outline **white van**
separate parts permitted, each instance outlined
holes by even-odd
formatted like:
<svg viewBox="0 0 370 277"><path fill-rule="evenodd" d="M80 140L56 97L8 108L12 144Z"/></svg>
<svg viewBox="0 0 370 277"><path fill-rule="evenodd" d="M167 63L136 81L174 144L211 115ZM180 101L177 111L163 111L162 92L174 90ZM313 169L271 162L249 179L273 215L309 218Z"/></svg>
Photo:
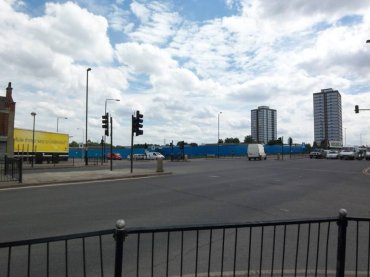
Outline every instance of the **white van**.
<svg viewBox="0 0 370 277"><path fill-rule="evenodd" d="M147 159L152 160L163 159L165 158L161 153L157 152L153 152L145 151L146 160Z"/></svg>
<svg viewBox="0 0 370 277"><path fill-rule="evenodd" d="M255 160L257 159L262 160L262 159L266 160L267 157L262 144L249 144L248 146L247 155L249 160L253 159Z"/></svg>

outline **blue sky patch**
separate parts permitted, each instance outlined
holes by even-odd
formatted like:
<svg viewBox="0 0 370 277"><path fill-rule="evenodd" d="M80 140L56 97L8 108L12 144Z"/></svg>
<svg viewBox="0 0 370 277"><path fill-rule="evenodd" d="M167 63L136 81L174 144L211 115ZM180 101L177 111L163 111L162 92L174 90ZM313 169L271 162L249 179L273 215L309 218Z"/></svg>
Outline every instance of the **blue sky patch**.
<svg viewBox="0 0 370 277"><path fill-rule="evenodd" d="M342 26L351 26L359 24L363 22L363 16L359 15L349 15L341 18L337 21L337 25Z"/></svg>

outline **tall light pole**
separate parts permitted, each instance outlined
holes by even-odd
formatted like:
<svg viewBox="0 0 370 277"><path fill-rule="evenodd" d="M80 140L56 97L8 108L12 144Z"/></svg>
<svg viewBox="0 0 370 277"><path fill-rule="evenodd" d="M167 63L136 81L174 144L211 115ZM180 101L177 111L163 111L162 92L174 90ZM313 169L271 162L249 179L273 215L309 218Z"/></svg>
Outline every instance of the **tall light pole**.
<svg viewBox="0 0 370 277"><path fill-rule="evenodd" d="M109 99L111 98L105 100L105 115L107 111L107 101L120 101L120 99Z"/></svg>
<svg viewBox="0 0 370 277"><path fill-rule="evenodd" d="M66 117L57 117L57 133L58 133L59 119L69 119Z"/></svg>
<svg viewBox="0 0 370 277"><path fill-rule="evenodd" d="M220 141L219 143L220 138L219 140L220 126L220 114L222 114L222 112L219 112L218 115L218 136L217 147L217 151L218 155L217 155L219 159L219 147Z"/></svg>
<svg viewBox="0 0 370 277"><path fill-rule="evenodd" d="M84 147L83 147L85 139L84 138L84 128L77 128L77 130L82 130L82 142L81 157L81 161L83 158L83 151Z"/></svg>
<svg viewBox="0 0 370 277"><path fill-rule="evenodd" d="M86 81L86 117L85 138L85 165L88 165L88 148L87 144L88 132L88 81L89 71L91 71L91 68L89 68L85 71L87 72Z"/></svg>
<svg viewBox="0 0 370 277"><path fill-rule="evenodd" d="M33 131L32 135L33 133L32 140L32 153L33 155L31 164L33 169L34 164L35 150L35 142L34 144L35 140L35 118L36 114L35 112L31 112L31 116L33 116Z"/></svg>
<svg viewBox="0 0 370 277"><path fill-rule="evenodd" d="M120 99L116 99L108 98L105 101L105 110L104 115L106 115L107 111L107 101L120 101ZM103 158L105 162L105 148L106 140L106 136L104 133L104 141L103 150L104 154L103 155L104 157Z"/></svg>

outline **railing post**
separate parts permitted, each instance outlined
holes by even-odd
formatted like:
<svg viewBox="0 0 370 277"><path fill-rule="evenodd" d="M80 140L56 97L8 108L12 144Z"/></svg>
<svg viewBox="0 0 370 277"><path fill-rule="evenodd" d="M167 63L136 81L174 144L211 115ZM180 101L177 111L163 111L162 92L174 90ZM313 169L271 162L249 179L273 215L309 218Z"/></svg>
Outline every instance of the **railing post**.
<svg viewBox="0 0 370 277"><path fill-rule="evenodd" d="M115 268L114 277L120 277L122 276L122 272L123 252L123 243L126 235L125 228L125 221L121 219L116 221L116 225L115 234L114 232L114 237L116 241L115 260Z"/></svg>
<svg viewBox="0 0 370 277"><path fill-rule="evenodd" d="M337 277L344 277L345 275L345 266L346 244L346 237L348 221L347 218L347 211L344 209L340 209L339 212L339 217L337 222L338 228L338 234L337 255L336 276Z"/></svg>
<svg viewBox="0 0 370 277"><path fill-rule="evenodd" d="M19 183L22 183L23 179L23 160L22 158L18 160L18 164L19 176Z"/></svg>

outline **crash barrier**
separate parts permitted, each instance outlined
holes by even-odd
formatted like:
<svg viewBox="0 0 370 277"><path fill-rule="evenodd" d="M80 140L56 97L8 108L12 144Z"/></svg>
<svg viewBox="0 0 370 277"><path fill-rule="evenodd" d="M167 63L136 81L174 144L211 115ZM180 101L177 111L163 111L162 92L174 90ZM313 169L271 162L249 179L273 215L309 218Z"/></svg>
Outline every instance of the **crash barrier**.
<svg viewBox="0 0 370 277"><path fill-rule="evenodd" d="M0 276L156 276L341 276L369 276L370 246L370 218L347 217L345 210L341 210L339 217L313 219L220 224L202 225L192 225L158 228L126 228L123 220L117 221L116 229L47 238L0 243Z"/></svg>
<svg viewBox="0 0 370 277"><path fill-rule="evenodd" d="M17 181L22 184L22 159L13 158L9 158L5 155L4 158L0 159L0 182L12 182Z"/></svg>

